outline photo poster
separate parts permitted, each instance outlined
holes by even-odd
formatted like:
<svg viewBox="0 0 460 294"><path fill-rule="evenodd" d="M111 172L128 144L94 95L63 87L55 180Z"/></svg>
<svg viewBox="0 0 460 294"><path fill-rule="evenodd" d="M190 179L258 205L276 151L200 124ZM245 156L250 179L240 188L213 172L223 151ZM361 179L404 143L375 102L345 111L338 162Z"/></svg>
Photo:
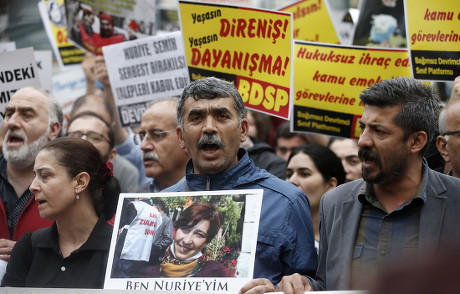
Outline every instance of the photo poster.
<svg viewBox="0 0 460 294"><path fill-rule="evenodd" d="M335 29L333 22L330 15L330 10L328 1L320 0L301 0L279 10L281 11L293 13L293 38L298 40L327 43L340 44L340 41Z"/></svg>
<svg viewBox="0 0 460 294"><path fill-rule="evenodd" d="M408 46L412 71L414 78L423 80L440 81L452 81L458 76L460 76L460 6L458 1L444 0L431 1L423 0L405 0L406 19L406 23L408 34Z"/></svg>
<svg viewBox="0 0 460 294"><path fill-rule="evenodd" d="M146 109L146 104L152 100L174 96L180 96L184 88L189 82L189 78L182 35L179 31L107 46L103 48L109 77L119 117L120 122L123 127L140 125L142 115Z"/></svg>
<svg viewBox="0 0 460 294"><path fill-rule="evenodd" d="M292 73L293 67L292 14L285 12L207 3L200 3L179 0L179 5L181 26L191 81L212 76L225 80L234 84L243 98L246 107L255 110L285 119L289 119L293 78Z"/></svg>
<svg viewBox="0 0 460 294"><path fill-rule="evenodd" d="M203 191L193 192L120 194L109 253L104 289L142 290L159 291L228 292L237 292L245 284L252 279L263 193L262 189Z"/></svg>
<svg viewBox="0 0 460 294"><path fill-rule="evenodd" d="M406 48L406 40L405 17L403 0L360 0L358 21L354 28L352 43L354 45L374 47L395 48Z"/></svg>
<svg viewBox="0 0 460 294"><path fill-rule="evenodd" d="M28 86L40 88L41 86L39 74L33 49L32 47L29 47L0 53L0 124L2 123L5 116L5 109L14 93L21 88Z"/></svg>
<svg viewBox="0 0 460 294"><path fill-rule="evenodd" d="M80 66L80 64L83 60L86 52L76 47L67 40L66 22L65 13L64 0L41 0L38 4L39 11L43 24L57 61L62 71L72 67Z"/></svg>
<svg viewBox="0 0 460 294"><path fill-rule="evenodd" d="M67 37L74 45L86 51L96 55L102 55L102 47L108 45L146 37L154 34L155 30L154 26L156 11L156 0L131 1L121 0L65 0L65 6L67 25Z"/></svg>
<svg viewBox="0 0 460 294"><path fill-rule="evenodd" d="M356 46L347 46L299 41L295 41L294 77L294 89L293 119L291 121L291 130L297 132L309 132L356 139L360 137L360 130L358 122L364 109L358 96L363 90L380 81L400 76L411 77L409 62L408 51L404 49L387 49Z"/></svg>

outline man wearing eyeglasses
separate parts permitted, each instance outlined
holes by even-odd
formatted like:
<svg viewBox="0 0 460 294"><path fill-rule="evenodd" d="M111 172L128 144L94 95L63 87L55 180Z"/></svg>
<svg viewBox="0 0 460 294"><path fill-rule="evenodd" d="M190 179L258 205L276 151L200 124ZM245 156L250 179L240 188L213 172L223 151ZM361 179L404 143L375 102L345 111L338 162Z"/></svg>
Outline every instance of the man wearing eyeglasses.
<svg viewBox="0 0 460 294"><path fill-rule="evenodd" d="M149 183L145 184L139 188L138 192L158 192L174 184L184 177L186 164L189 158L188 154L181 148L176 134L176 130L178 123L176 113L176 109L178 102L178 98L165 98L167 99L157 100L152 103L144 113L142 117L139 132L135 137L135 142L140 145L143 155L143 160L146 176L154 179Z"/></svg>
<svg viewBox="0 0 460 294"><path fill-rule="evenodd" d="M440 134L437 138L436 144L439 151L446 163L451 168L448 174L455 177L460 178L460 100L456 100L449 103L441 112L439 116L439 132Z"/></svg>
<svg viewBox="0 0 460 294"><path fill-rule="evenodd" d="M114 148L114 134L109 124L99 115L93 112L88 111L84 111L73 117L67 128L67 136L77 138L85 139L91 142L100 152L104 161L113 161L117 151Z"/></svg>

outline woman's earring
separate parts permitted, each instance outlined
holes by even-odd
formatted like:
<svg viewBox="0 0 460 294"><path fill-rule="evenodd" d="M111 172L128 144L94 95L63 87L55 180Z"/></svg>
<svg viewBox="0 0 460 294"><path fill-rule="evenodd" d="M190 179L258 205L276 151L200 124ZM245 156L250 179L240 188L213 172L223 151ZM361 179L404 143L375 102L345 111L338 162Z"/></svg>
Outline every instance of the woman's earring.
<svg viewBox="0 0 460 294"><path fill-rule="evenodd" d="M76 195L76 198L77 200L81 198L80 197L77 193Z"/></svg>

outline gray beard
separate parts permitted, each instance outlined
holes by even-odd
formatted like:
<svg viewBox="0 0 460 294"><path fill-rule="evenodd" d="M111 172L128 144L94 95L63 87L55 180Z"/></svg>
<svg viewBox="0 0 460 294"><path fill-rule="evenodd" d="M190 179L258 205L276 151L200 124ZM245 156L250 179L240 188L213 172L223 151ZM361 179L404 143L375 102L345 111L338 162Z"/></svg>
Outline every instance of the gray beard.
<svg viewBox="0 0 460 294"><path fill-rule="evenodd" d="M8 149L7 144L7 139L10 131L9 129L3 141L2 151L4 157L7 162L12 164L18 168L25 168L33 165L36 157L41 148L48 143L48 136L50 132L50 127L48 127L44 135L43 135L33 143L27 145L27 138L28 137L24 136L24 145L18 149Z"/></svg>

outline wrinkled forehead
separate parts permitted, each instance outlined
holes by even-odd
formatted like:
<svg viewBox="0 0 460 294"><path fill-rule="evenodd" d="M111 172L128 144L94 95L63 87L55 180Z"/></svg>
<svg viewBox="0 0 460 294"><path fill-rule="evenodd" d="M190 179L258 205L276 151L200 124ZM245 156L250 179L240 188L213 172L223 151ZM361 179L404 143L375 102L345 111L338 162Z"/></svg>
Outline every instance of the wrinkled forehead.
<svg viewBox="0 0 460 294"><path fill-rule="evenodd" d="M236 112L236 109L233 97L229 97L201 98L194 98L193 96L189 96L185 101L184 106L185 114L190 111L195 109L210 110L217 109L221 109L225 108L232 112Z"/></svg>
<svg viewBox="0 0 460 294"><path fill-rule="evenodd" d="M153 105L145 111L142 117L141 122L140 128L144 129L159 128L157 129L174 128L177 126L177 120L176 109L177 103L170 101L162 101Z"/></svg>
<svg viewBox="0 0 460 294"><path fill-rule="evenodd" d="M25 88L16 92L12 97L8 104L8 108L30 108L34 110L38 113L48 116L49 110L49 105L50 101L49 98L39 91L35 89L31 88Z"/></svg>

